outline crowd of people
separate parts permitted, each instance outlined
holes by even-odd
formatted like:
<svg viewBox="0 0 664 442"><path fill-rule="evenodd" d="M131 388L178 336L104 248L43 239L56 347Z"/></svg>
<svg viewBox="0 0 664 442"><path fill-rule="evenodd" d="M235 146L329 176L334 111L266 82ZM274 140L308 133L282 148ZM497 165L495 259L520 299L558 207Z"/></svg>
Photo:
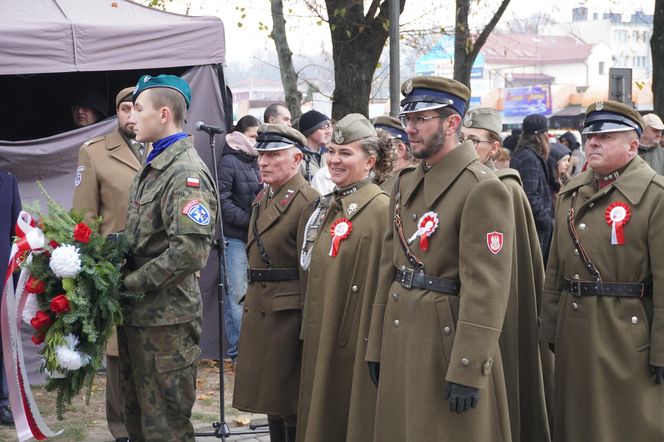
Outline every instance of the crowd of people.
<svg viewBox="0 0 664 442"><path fill-rule="evenodd" d="M218 215L223 226L228 288L224 306L229 365L235 373L233 407L266 415L272 442L378 441L664 441L664 424L658 415L664 404L663 298L658 286L664 267L657 251L664 245L664 186L661 138L664 123L654 114L642 116L628 105L605 100L588 106L580 139L572 131L552 138L545 115L527 115L520 130L503 139L500 112L490 108L467 109L471 91L458 81L436 76L414 77L403 82L400 118L349 114L338 120L312 109L293 122L285 104L268 105L262 121L246 115L224 137L217 184L195 150L192 137L181 131L192 94L187 82L176 76L142 77L136 86L119 91L116 101L118 127L110 134L90 140L80 149L73 205L91 221L101 215L100 234L123 232L132 238L122 289L146 294L140 301L125 305L125 321L107 347L107 420L115 441L194 441L191 412L196 395L196 362L200 354L201 300L196 273L206 264ZM3 195L15 194L15 182L0 175ZM10 412L0 399L0 421L12 418ZM20 200L2 197L13 204L13 217ZM79 109L72 118L88 119Z"/></svg>

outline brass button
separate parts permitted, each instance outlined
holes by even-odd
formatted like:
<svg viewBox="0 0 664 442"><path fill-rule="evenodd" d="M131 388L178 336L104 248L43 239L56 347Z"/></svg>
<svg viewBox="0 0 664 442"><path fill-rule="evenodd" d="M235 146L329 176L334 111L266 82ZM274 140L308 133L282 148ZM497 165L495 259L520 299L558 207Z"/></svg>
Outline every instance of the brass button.
<svg viewBox="0 0 664 442"><path fill-rule="evenodd" d="M451 328L446 326L445 328L444 326L443 333L446 335L450 335L451 333Z"/></svg>
<svg viewBox="0 0 664 442"><path fill-rule="evenodd" d="M578 280L580 279L580 276L578 274L574 274L573 277L573 279Z"/></svg>
<svg viewBox="0 0 664 442"><path fill-rule="evenodd" d="M399 324L399 320L394 320L394 327L397 328L398 328L400 323Z"/></svg>
<svg viewBox="0 0 664 442"><path fill-rule="evenodd" d="M357 285L353 285L351 289L353 292L357 292L358 290L358 289Z"/></svg>
<svg viewBox="0 0 664 442"><path fill-rule="evenodd" d="M578 249L574 249L574 255L579 256L579 251Z"/></svg>
<svg viewBox="0 0 664 442"><path fill-rule="evenodd" d="M406 267L407 266L403 265L401 267L401 271L405 271Z"/></svg>
<svg viewBox="0 0 664 442"><path fill-rule="evenodd" d="M589 204L589 207L592 208L594 207L595 203L593 202Z"/></svg>
<svg viewBox="0 0 664 442"><path fill-rule="evenodd" d="M399 297L400 296L396 293L392 293L392 296L395 302L398 301Z"/></svg>
<svg viewBox="0 0 664 442"><path fill-rule="evenodd" d="M488 375L491 371L493 360L492 358L488 358L488 360L483 364L482 371L483 375Z"/></svg>
<svg viewBox="0 0 664 442"><path fill-rule="evenodd" d="M413 213L412 217L413 221L417 221L418 217L416 213Z"/></svg>
<svg viewBox="0 0 664 442"><path fill-rule="evenodd" d="M586 229L586 225L585 223L581 223L580 225L579 223L578 229L582 231Z"/></svg>
<svg viewBox="0 0 664 442"><path fill-rule="evenodd" d="M245 313L249 311L248 307L245 307L244 310Z"/></svg>
<svg viewBox="0 0 664 442"><path fill-rule="evenodd" d="M572 305L573 310L578 310L578 304L575 302L573 302Z"/></svg>
<svg viewBox="0 0 664 442"><path fill-rule="evenodd" d="M636 325L637 323L638 325L638 318L637 316L633 316L631 319L632 324Z"/></svg>
<svg viewBox="0 0 664 442"><path fill-rule="evenodd" d="M466 358L462 358L461 361L462 365L467 366L471 365L470 364L470 361Z"/></svg>

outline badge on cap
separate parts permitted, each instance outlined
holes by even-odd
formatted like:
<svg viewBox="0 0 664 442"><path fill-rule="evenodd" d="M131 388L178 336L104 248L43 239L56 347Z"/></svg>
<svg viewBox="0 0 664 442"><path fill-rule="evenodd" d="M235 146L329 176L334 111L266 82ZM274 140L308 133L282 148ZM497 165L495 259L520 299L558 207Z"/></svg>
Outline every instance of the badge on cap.
<svg viewBox="0 0 664 442"><path fill-rule="evenodd" d="M407 79L403 86L403 91L406 95L411 93L413 88L413 84L412 79Z"/></svg>
<svg viewBox="0 0 664 442"><path fill-rule="evenodd" d="M596 103L595 110L597 111L601 111L603 108L603 101L600 101Z"/></svg>
<svg viewBox="0 0 664 442"><path fill-rule="evenodd" d="M611 245L624 245L624 225L630 220L631 214L629 206L623 202L617 201L610 204L605 211L605 217L606 221L611 227Z"/></svg>
<svg viewBox="0 0 664 442"><path fill-rule="evenodd" d="M418 222L418 228L414 234L409 238L408 243L412 244L419 235L420 238L419 245L420 251L427 251L429 247L428 238L435 232L438 227L439 223L438 215L434 212L427 212L421 216Z"/></svg>
<svg viewBox="0 0 664 442"><path fill-rule="evenodd" d="M467 113L464 117L463 122L464 126L469 127L471 127L473 122L472 115L471 113Z"/></svg>
<svg viewBox="0 0 664 442"><path fill-rule="evenodd" d="M347 238L350 234L352 230L352 222L345 218L340 218L335 221L332 225L330 229L330 233L332 237L332 242L329 254L329 256L336 257L339 251L341 241Z"/></svg>
<svg viewBox="0 0 664 442"><path fill-rule="evenodd" d="M188 202L183 209L181 213L188 216L191 220L200 225L204 226L209 225L210 221L210 215L208 210L203 203L196 199Z"/></svg>
<svg viewBox="0 0 664 442"><path fill-rule="evenodd" d="M191 187L198 188L200 187L200 179L195 177L187 177L186 182L187 187Z"/></svg>
<svg viewBox="0 0 664 442"><path fill-rule="evenodd" d="M502 250L503 244L503 233L495 231L486 234L486 240L487 246L492 254L496 255Z"/></svg>
<svg viewBox="0 0 664 442"><path fill-rule="evenodd" d="M334 132L334 140L336 144L341 144L344 142L344 138L343 133L339 128L336 128Z"/></svg>

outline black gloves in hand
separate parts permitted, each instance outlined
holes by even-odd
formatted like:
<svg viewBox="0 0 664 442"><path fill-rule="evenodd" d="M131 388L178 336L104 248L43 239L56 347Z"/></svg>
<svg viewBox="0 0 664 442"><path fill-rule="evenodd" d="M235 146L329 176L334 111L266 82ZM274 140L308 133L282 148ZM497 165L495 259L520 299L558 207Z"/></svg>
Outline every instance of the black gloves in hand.
<svg viewBox="0 0 664 442"><path fill-rule="evenodd" d="M664 384L664 367L651 366L651 370L654 376L655 383L658 384Z"/></svg>
<svg viewBox="0 0 664 442"><path fill-rule="evenodd" d="M478 388L466 386L450 382L447 385L444 399L449 401L449 407L450 411L460 414L468 411L472 408L476 408L479 402L480 396Z"/></svg>
<svg viewBox="0 0 664 442"><path fill-rule="evenodd" d="M369 374L370 377L375 386L378 386L379 381L380 369L380 363L374 362L368 362Z"/></svg>

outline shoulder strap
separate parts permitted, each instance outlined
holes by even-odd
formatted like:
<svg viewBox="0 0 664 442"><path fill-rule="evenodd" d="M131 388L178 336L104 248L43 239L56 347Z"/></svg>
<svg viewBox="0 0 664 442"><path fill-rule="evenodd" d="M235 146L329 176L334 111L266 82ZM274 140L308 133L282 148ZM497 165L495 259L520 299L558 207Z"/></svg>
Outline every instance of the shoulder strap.
<svg viewBox="0 0 664 442"><path fill-rule="evenodd" d="M577 190L572 195L570 208L568 214L568 229L575 247L578 251L580 257L586 268L592 275L597 283L601 283L601 277L600 273L592 262L581 242L575 227L575 212L574 208L577 195Z"/></svg>
<svg viewBox="0 0 664 442"><path fill-rule="evenodd" d="M257 225L257 221L259 214L260 208L260 202L254 205L253 210L253 218L252 229L255 236L261 259L267 266L268 268L272 268L271 260L267 252L264 247L264 245L258 231Z"/></svg>
<svg viewBox="0 0 664 442"><path fill-rule="evenodd" d="M403 251L409 263L419 270L425 271L425 267L422 261L416 256L411 251L403 233L403 228L400 213L400 182L401 174L399 174L396 179L395 209L394 210L394 227Z"/></svg>

